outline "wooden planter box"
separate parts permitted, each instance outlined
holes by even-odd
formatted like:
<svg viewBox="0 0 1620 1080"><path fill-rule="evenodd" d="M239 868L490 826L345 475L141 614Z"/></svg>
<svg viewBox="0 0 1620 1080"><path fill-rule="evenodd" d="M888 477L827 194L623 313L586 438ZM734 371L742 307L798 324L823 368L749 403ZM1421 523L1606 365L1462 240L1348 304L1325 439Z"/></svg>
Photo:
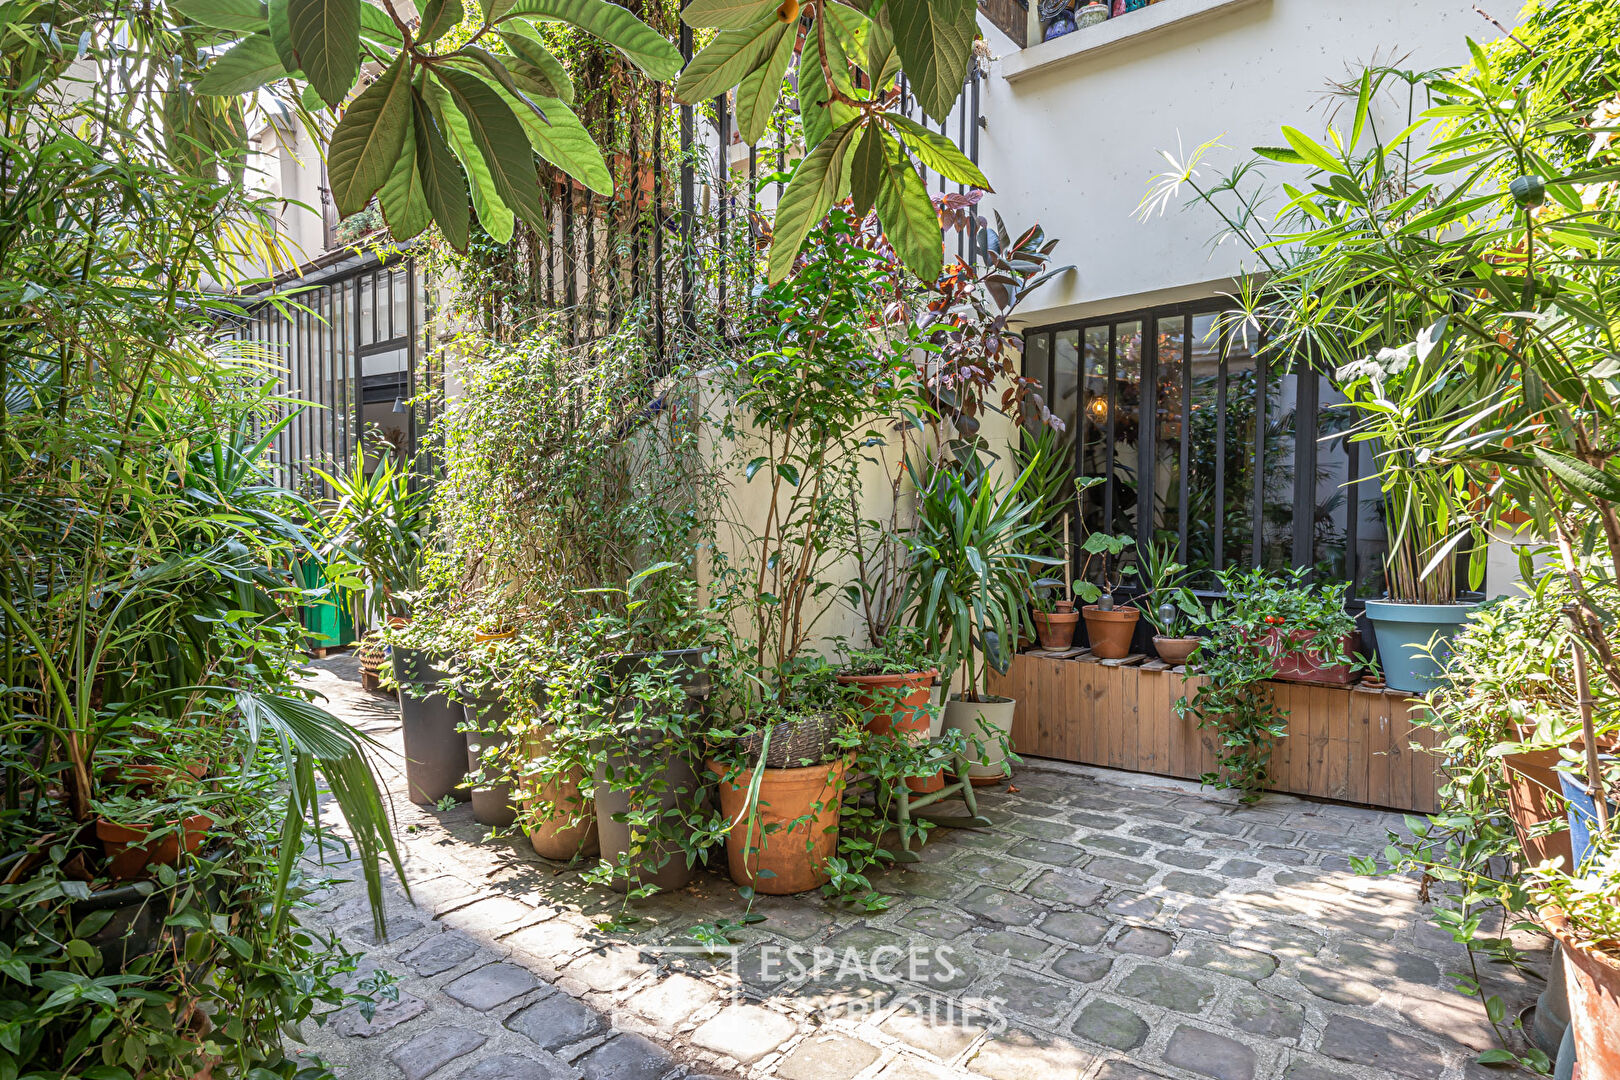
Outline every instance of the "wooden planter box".
<svg viewBox="0 0 1620 1080"><path fill-rule="evenodd" d="M1193 694L1200 681L1155 660L1100 661L1093 657L1055 658L1027 653L1016 656L1007 675L995 678L990 691L1017 700L1011 742L1019 754L1195 780L1216 767L1215 736L1192 716L1177 717L1174 701ZM1391 690L1267 682L1277 706L1288 711L1288 735L1274 750L1272 760L1273 790L1418 813L1438 810L1439 758L1411 747L1434 745L1433 733L1412 725L1409 695Z"/></svg>

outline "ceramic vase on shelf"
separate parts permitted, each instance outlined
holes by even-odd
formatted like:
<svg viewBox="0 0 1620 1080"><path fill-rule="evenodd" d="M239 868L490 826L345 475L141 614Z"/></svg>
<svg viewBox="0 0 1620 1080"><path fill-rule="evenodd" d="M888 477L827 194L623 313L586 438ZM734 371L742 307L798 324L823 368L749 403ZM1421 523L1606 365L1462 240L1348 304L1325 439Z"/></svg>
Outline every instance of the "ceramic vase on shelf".
<svg viewBox="0 0 1620 1080"><path fill-rule="evenodd" d="M1040 0L1038 11L1043 27L1042 41L1049 41L1072 32L1076 29L1076 20L1072 10L1071 0Z"/></svg>
<svg viewBox="0 0 1620 1080"><path fill-rule="evenodd" d="M1108 5L1097 0L1076 9L1074 18L1077 28L1083 28L1095 25L1106 20L1109 16L1109 9Z"/></svg>

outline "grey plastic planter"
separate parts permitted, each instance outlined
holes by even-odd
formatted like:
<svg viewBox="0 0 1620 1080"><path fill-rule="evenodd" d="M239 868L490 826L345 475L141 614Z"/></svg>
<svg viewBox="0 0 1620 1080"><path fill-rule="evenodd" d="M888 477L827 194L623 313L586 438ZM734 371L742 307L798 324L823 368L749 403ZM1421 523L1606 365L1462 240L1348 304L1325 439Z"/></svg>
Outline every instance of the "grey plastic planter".
<svg viewBox="0 0 1620 1080"><path fill-rule="evenodd" d="M432 807L447 794L465 802L470 796L463 784L468 764L467 737L457 729L464 717L463 709L437 688L444 676L424 653L395 646L392 651L393 672L400 685L399 698L410 801ZM427 695L418 697L409 686L420 687Z"/></svg>
<svg viewBox="0 0 1620 1080"><path fill-rule="evenodd" d="M508 717L504 698L496 697L463 706L467 729L467 771L475 777L470 791L474 818L481 824L502 828L512 825L517 820L510 775L496 775L493 766L486 766L482 760L483 750L506 745L510 738L504 729Z"/></svg>
<svg viewBox="0 0 1620 1080"><path fill-rule="evenodd" d="M1365 613L1373 627L1385 683L1390 689L1416 694L1426 693L1437 684L1443 660L1449 653L1449 642L1458 632L1476 605L1469 603L1435 605L1397 602L1388 600L1367 600Z"/></svg>

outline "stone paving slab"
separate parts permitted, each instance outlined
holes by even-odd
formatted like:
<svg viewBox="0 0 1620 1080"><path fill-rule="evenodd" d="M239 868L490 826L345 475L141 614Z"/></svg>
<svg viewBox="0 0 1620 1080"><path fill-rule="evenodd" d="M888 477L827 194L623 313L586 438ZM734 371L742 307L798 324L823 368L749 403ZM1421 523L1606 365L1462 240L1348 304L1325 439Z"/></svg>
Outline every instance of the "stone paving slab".
<svg viewBox="0 0 1620 1080"><path fill-rule="evenodd" d="M1348 855L1377 854L1401 815L1273 795L1251 808L1186 782L1030 761L1008 786L980 793L992 829L933 832L920 864L872 875L891 907L866 915L810 897L766 898L755 905L766 921L740 931L735 956L702 956L687 930L744 909L730 881L705 871L683 892L633 903L620 921L621 897L583 883L577 870L535 858L524 841L491 841L465 805L441 814L405 800L396 710L385 698L360 692L352 657L317 661L310 684L396 755L385 762L411 895L389 878L389 939L374 943L357 865L331 861L318 870L336 881L305 920L366 953L361 975L383 970L398 979L399 1000L366 1019L351 1009L307 1030L309 1046L347 1080L1090 1080L1464 1080L1496 1074L1471 1062L1493 1039L1478 1002L1454 991L1452 976L1470 970L1462 950L1427 923L1415 880L1362 878L1349 871ZM1541 989L1536 978L1491 969L1485 980L1514 1016Z"/></svg>

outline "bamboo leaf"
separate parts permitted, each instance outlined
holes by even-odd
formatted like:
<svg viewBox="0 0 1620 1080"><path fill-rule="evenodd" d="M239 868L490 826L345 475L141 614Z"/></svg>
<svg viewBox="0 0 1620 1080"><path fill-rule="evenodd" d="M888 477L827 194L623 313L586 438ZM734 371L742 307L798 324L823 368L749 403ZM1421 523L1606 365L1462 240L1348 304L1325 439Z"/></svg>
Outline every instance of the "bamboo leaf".
<svg viewBox="0 0 1620 1080"><path fill-rule="evenodd" d="M1348 175L1347 170L1327 149L1296 128L1284 126L1281 130L1290 147L1303 159L1305 163L1335 174Z"/></svg>
<svg viewBox="0 0 1620 1080"><path fill-rule="evenodd" d="M604 0L519 0L501 18L524 17L566 22L584 30L617 49L645 73L658 80L672 79L680 72L682 61L680 53L671 43L624 8Z"/></svg>
<svg viewBox="0 0 1620 1080"><path fill-rule="evenodd" d="M1615 477L1589 464L1537 445L1531 448L1537 460L1570 489L1591 499L1607 502L1620 502L1620 478Z"/></svg>

